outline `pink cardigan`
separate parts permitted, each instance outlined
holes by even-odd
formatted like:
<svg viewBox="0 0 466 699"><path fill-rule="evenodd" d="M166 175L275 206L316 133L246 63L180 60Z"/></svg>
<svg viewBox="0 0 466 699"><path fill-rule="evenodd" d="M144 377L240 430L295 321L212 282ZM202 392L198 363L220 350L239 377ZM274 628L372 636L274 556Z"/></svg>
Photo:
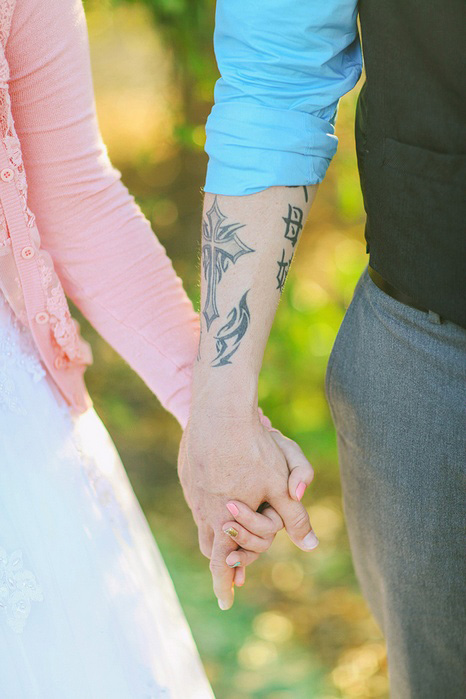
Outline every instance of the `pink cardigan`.
<svg viewBox="0 0 466 699"><path fill-rule="evenodd" d="M63 290L107 341L122 355L184 427L189 413L191 370L198 344L198 319L164 250L110 163L98 129L95 111L86 26L81 0L0 0L0 286L19 317L29 326L46 367L69 404L81 412L91 403L81 377L92 356L70 316Z"/></svg>

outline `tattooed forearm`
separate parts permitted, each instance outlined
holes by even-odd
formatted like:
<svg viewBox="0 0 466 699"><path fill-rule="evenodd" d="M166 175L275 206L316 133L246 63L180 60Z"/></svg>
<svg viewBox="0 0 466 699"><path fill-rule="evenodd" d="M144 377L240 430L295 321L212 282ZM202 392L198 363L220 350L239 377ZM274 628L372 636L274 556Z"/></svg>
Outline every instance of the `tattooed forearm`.
<svg viewBox="0 0 466 699"><path fill-rule="evenodd" d="M236 232L244 226L239 223L225 223L228 217L221 213L216 196L213 205L207 213L203 223L203 230L202 263L205 279L207 283L206 298L203 310L203 314L206 321L208 331L212 323L219 315L217 304L217 286L221 280L223 275L227 270L230 264L235 264L240 256L254 251L242 242Z"/></svg>
<svg viewBox="0 0 466 699"><path fill-rule="evenodd" d="M277 260L278 268L278 272L276 278L278 283L276 288L282 293L285 283L288 272L290 268L294 253L293 253L288 261L285 261L285 249L282 249L282 255L281 260Z"/></svg>
<svg viewBox="0 0 466 699"><path fill-rule="evenodd" d="M238 306L232 309L227 318L227 323L221 327L215 337L216 343L217 355L212 363L213 368L233 363L230 360L232 356L237 350L249 326L250 320L250 312L247 303L247 299L248 289L242 297Z"/></svg>

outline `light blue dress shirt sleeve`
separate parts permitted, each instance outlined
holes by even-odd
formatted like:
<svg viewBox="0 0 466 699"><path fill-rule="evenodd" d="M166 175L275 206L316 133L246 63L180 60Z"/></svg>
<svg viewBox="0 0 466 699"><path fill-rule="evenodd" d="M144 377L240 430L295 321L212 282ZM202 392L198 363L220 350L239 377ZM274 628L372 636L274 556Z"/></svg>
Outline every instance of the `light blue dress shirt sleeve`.
<svg viewBox="0 0 466 699"><path fill-rule="evenodd" d="M215 85L215 103L206 124L206 151L209 156L205 191L224 195L245 195L276 185L293 185L314 184L321 181L337 148L334 126L339 99L356 84L362 69L362 57L357 25L357 0L217 0L214 46L221 77Z"/></svg>

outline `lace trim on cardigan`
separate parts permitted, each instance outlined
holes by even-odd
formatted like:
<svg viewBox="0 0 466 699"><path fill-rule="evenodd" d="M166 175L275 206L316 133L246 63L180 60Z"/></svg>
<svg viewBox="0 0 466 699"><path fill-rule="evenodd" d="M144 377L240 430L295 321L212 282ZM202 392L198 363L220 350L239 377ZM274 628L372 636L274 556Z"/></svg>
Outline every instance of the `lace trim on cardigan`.
<svg viewBox="0 0 466 699"><path fill-rule="evenodd" d="M33 214L27 206L27 184L25 171L22 159L20 143L15 130L12 116L10 96L7 87L0 84L0 135L4 145L13 170L15 171L15 183L20 197L21 203L25 218L26 224L29 228L33 227L35 222L35 218ZM1 224L7 229L4 213L2 210L2 217Z"/></svg>
<svg viewBox="0 0 466 699"><path fill-rule="evenodd" d="M71 317L66 297L60 282L54 270L52 259L46 251L40 250L37 257L41 278L42 285L46 295L46 307L50 317L50 324L56 346L61 350L63 359L79 364L90 364L92 360L92 354L89 344L82 339L79 333L79 323Z"/></svg>
<svg viewBox="0 0 466 699"><path fill-rule="evenodd" d="M35 226L35 217L28 207L27 202L27 184L20 143L16 133L13 121L10 98L7 86L2 84L0 79L0 137L6 150L9 161L15 173L15 182L20 198L26 224L31 230L31 240L37 252L37 260L41 275L41 280L46 298L46 305L53 339L57 348L60 352L62 361L88 365L92 362L92 354L89 345L80 337L78 324L71 316L63 289L58 277L55 272L50 255L44 250L40 248L40 239ZM8 228L3 208L0 204L0 245L5 248L9 235ZM6 65L6 58L2 56L1 64ZM0 76L5 72L0 67ZM8 253L12 255L11 245Z"/></svg>
<svg viewBox="0 0 466 699"><path fill-rule="evenodd" d="M3 48L5 48L9 35L10 31L14 8L16 4L16 0L1 0L0 7L0 40L2 44ZM0 80L2 80L2 72L0 69Z"/></svg>

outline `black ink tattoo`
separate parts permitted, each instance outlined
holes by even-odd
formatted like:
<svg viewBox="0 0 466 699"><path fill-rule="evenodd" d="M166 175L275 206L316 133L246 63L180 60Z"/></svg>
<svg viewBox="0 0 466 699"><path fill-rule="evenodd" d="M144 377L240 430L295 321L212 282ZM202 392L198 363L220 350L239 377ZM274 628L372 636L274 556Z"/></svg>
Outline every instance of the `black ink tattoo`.
<svg viewBox="0 0 466 699"><path fill-rule="evenodd" d="M290 268L293 257L294 252L288 261L285 261L285 249L283 249L282 254L281 260L277 261L278 267L278 272L276 278L278 283L276 288L282 293L284 287L288 272Z"/></svg>
<svg viewBox="0 0 466 699"><path fill-rule="evenodd" d="M233 308L227 317L228 321L224 326L222 326L215 337L216 343L217 355L213 361L212 366L217 367L233 363L230 360L232 356L237 350L249 326L250 320L250 312L246 301L248 290L242 297L237 308Z"/></svg>
<svg viewBox="0 0 466 699"><path fill-rule="evenodd" d="M291 241L293 248L296 244L299 236L299 234L303 227L303 211L298 207L288 204L288 216L283 218L286 224L285 237Z"/></svg>
<svg viewBox="0 0 466 699"><path fill-rule="evenodd" d="M203 221L203 235L202 262L205 278L207 282L207 290L206 299L203 311L208 331L213 321L219 316L217 305L217 285L221 281L223 273L227 270L230 263L235 264L239 256L255 251L243 243L237 235L237 231L245 225L237 223L223 225L227 218L223 215L218 206L217 197L215 197L214 203L206 215L207 219Z"/></svg>
<svg viewBox="0 0 466 699"><path fill-rule="evenodd" d="M308 191L307 186L303 185L302 187L304 191L305 202L307 203L308 201ZM287 186L287 188L295 188L300 187L299 185L296 185L292 186Z"/></svg>

